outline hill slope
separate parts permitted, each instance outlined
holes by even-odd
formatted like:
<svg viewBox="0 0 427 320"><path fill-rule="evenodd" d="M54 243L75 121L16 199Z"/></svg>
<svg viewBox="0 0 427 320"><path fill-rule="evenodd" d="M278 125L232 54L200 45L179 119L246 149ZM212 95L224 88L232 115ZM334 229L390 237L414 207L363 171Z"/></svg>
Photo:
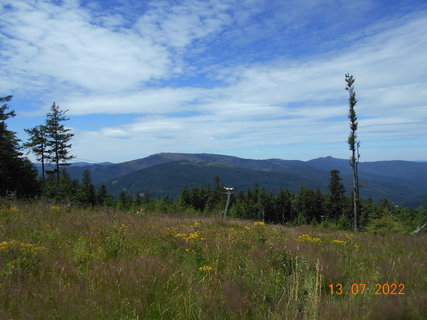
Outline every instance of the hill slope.
<svg viewBox="0 0 427 320"><path fill-rule="evenodd" d="M426 188L427 180L427 163L395 160L393 161L359 162L359 172L361 176L373 179L391 178L422 188ZM351 175L352 173L348 160L341 159L337 159L330 157L320 158L311 160L306 162L307 165L313 168L319 169L323 171L329 171L333 169L337 169L341 171L341 173Z"/></svg>
<svg viewBox="0 0 427 320"><path fill-rule="evenodd" d="M321 181L327 181L327 175L320 172L317 179L309 179L296 174L292 174L274 171L259 171L242 168L226 166L222 164L214 163L207 163L184 161L167 163L140 170L108 181L107 186L112 193L117 195L123 189L133 194L140 192L149 191L156 196L163 195L170 195L174 196L179 194L185 185L190 186L201 185L213 182L215 177L219 176L224 184L232 186L239 190L244 190L253 186L256 182L268 190L276 192L280 187L286 188L291 191L296 191L302 185L312 188L320 187L326 191L326 184Z"/></svg>
<svg viewBox="0 0 427 320"><path fill-rule="evenodd" d="M281 187L287 188L291 191L297 191L300 186L317 187L326 192L329 178L329 171L333 169L339 169L348 193L351 189L351 169L348 164L348 160L329 157L315 159L307 161L272 159L262 160L244 159L231 156L207 154L160 153L136 160L115 164L101 164L85 166L72 166L66 169L73 178L80 178L84 170L89 170L94 184L98 186L102 183L106 183L115 195L124 188L130 192L139 191L150 191L154 194L162 195L167 194L176 195L184 185L205 184L212 182L215 175L220 176L224 182L238 188L247 188L257 182L268 189L274 191ZM359 163L360 173L361 193L363 197L371 197L377 200L386 197L395 203L411 206L427 205L427 163L404 161L379 161L377 162L363 162Z"/></svg>
<svg viewBox="0 0 427 320"><path fill-rule="evenodd" d="M235 187L237 191L244 190L251 187L256 183L270 191L277 192L281 187L296 193L303 185L312 189L319 188L326 193L329 179L329 172L319 170L312 175L308 177L298 172L262 171L226 166L222 164L184 161L178 161L159 165L143 169L108 181L107 186L110 191L117 195L123 189L132 194L149 191L156 196L168 195L177 196L185 185L190 186L212 183L217 175L221 178L224 184ZM416 187L402 183L393 178L385 178L381 181L362 178L361 196L365 198L370 197L377 201L386 196L397 204L412 205L416 200L413 195L421 196ZM352 178L348 175L343 175L343 182L348 192L352 189ZM302 170L306 168L301 166Z"/></svg>
<svg viewBox="0 0 427 320"><path fill-rule="evenodd" d="M262 171L276 171L300 174L309 178L318 171L306 165L304 161L295 161L271 159L267 160L258 160L246 159L230 156L211 154L194 154L172 153L160 153L143 158L122 163L107 165L100 165L98 164L84 167L78 166L72 166L67 169L70 174L73 178L81 178L83 170L89 170L91 174L92 179L95 184L99 184L113 178L118 177L143 169L161 164L179 161L187 161L193 163L214 163L232 167ZM301 167L305 167L305 170L301 170Z"/></svg>

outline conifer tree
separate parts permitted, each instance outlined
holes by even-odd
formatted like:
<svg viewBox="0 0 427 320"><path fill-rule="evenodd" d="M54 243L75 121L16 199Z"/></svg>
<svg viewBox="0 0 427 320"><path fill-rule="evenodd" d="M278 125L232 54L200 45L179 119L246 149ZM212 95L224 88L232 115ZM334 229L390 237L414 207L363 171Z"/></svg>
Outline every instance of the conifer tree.
<svg viewBox="0 0 427 320"><path fill-rule="evenodd" d="M77 201L84 204L93 206L96 202L96 197L94 187L91 181L91 178L90 173L88 170L84 170L83 173L82 177L82 181L77 191Z"/></svg>
<svg viewBox="0 0 427 320"><path fill-rule="evenodd" d="M265 221L265 209L266 195L266 191L264 187L261 187L259 190L258 194L257 192L257 197L255 205L256 210L256 212L257 210L255 219L261 221Z"/></svg>
<svg viewBox="0 0 427 320"><path fill-rule="evenodd" d="M125 190L122 190L120 193L119 198L117 204L118 208L124 210L130 209L129 208L129 207L131 200L129 196L128 195Z"/></svg>
<svg viewBox="0 0 427 320"><path fill-rule="evenodd" d="M29 129L24 129L29 136L29 142L24 143L24 147L30 150L36 156L36 160L41 162L42 168L42 193L45 194L45 166L47 141L46 138L46 127L42 125L38 125L33 128Z"/></svg>
<svg viewBox="0 0 427 320"><path fill-rule="evenodd" d="M72 179L68 173L65 169L61 169L60 174L59 181L56 180L56 173L49 171L47 171L45 183L45 195L47 198L54 199L60 202L68 203L76 200L77 196L77 191L79 187L78 180Z"/></svg>
<svg viewBox="0 0 427 320"><path fill-rule="evenodd" d="M329 190L329 194L327 196L327 219L337 221L341 214L343 213L345 205L345 191L344 186L341 181L340 171L335 169L330 171L330 181L328 186Z"/></svg>
<svg viewBox="0 0 427 320"><path fill-rule="evenodd" d="M141 206L143 202L143 198L142 195L144 195L140 192L137 192L134 197L133 202L135 206L139 207Z"/></svg>
<svg viewBox="0 0 427 320"><path fill-rule="evenodd" d="M358 128L358 125L356 113L354 109L356 105L357 101L356 96L353 85L355 81L354 77L350 74L346 74L345 77L346 85L346 89L349 93L349 112L348 117L350 121L350 133L347 141L351 152L350 165L353 170L353 225L354 231L358 231L359 229L360 202L359 195L358 166L359 161L360 157L359 151L360 143L357 139L357 135L356 132Z"/></svg>
<svg viewBox="0 0 427 320"><path fill-rule="evenodd" d="M210 200L212 204L211 209L215 207L219 208L223 208L224 204L224 186L219 176L216 176L214 182L214 186L212 191L212 195L210 196Z"/></svg>
<svg viewBox="0 0 427 320"><path fill-rule="evenodd" d="M71 164L68 161L74 157L68 153L71 146L70 141L74 134L70 133L71 130L65 128L62 122L70 119L63 115L69 110L61 110L54 102L50 109L50 111L47 115L46 127L47 149L47 160L55 165L55 170L57 181L59 181L59 172L60 166L67 166Z"/></svg>
<svg viewBox="0 0 427 320"><path fill-rule="evenodd" d="M12 191L17 191L18 195L23 196L35 195L38 191L38 187L36 179L37 175L37 172L30 161L26 158L22 157L23 153L21 151L20 141L16 136L15 132L8 130L6 120L13 117L16 115L14 111L6 112L8 108L7 102L12 101L12 96L11 95L4 97L0 97L0 103L4 103L0 108L0 194L1 196L5 195L7 190Z"/></svg>
<svg viewBox="0 0 427 320"><path fill-rule="evenodd" d="M54 195L56 199L60 201L64 201L68 204L74 198L76 193L78 189L78 180L72 179L66 170L67 169L61 169L59 183L57 187L55 189Z"/></svg>
<svg viewBox="0 0 427 320"><path fill-rule="evenodd" d="M191 203L190 191L187 185L185 185L182 191L179 199L181 206L185 208L192 204Z"/></svg>
<svg viewBox="0 0 427 320"><path fill-rule="evenodd" d="M314 199L314 206L318 209L314 211L314 218L317 223L321 222L323 218L325 213L324 198L325 198L321 191L319 187L317 187L315 192Z"/></svg>
<svg viewBox="0 0 427 320"><path fill-rule="evenodd" d="M97 205L104 206L112 206L113 199L111 195L109 193L105 184L102 184L98 190L96 194L96 201Z"/></svg>

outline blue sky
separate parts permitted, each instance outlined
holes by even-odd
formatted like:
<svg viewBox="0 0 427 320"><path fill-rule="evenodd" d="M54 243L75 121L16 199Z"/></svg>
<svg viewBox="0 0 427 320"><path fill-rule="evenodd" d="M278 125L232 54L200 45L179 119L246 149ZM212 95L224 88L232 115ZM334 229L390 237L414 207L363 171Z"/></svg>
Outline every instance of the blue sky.
<svg viewBox="0 0 427 320"><path fill-rule="evenodd" d="M274 158L306 160L323 156L350 157L346 141L349 129L347 116L348 108L343 74L348 73L355 75L362 161L391 160L427 160L427 6L424 1L257 0L155 1L122 0L114 1L88 1L0 0L0 96L15 95L10 105L17 112L17 117L9 121L9 128L17 132L20 139L26 139L25 129L43 123L45 115L53 101L68 112L70 119L67 124L75 134L72 153L79 159L119 162L143 157L160 152L218 153L258 159Z"/></svg>

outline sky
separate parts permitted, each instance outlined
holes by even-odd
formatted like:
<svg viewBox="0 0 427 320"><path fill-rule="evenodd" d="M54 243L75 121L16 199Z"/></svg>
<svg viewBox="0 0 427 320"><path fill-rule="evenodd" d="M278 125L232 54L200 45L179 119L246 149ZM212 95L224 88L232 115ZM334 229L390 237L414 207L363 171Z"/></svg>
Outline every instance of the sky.
<svg viewBox="0 0 427 320"><path fill-rule="evenodd" d="M106 1L52 0L0 0L0 96L13 95L13 100L8 104L18 115L7 124L24 142L28 137L24 130L44 123L48 110L54 101L71 119L65 123L74 133L71 153L76 157L75 161L104 162L121 162L145 157L159 152L216 153L254 159L276 158L306 160L326 156L349 158L350 152L346 141L349 133L348 106L348 93L345 89L345 73L355 76L355 89L358 101L355 109L358 117L361 161L398 160L427 160L427 3L423 0L344 0L190 0L174 1L110 0Z"/></svg>

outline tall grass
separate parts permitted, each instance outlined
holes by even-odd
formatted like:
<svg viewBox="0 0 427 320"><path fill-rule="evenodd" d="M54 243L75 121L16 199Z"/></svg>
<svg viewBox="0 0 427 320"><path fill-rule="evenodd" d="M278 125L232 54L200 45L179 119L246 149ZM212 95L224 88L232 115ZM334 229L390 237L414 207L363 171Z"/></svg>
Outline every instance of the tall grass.
<svg viewBox="0 0 427 320"><path fill-rule="evenodd" d="M387 235L381 236L356 235L306 226L292 228L240 220L224 220L214 217L203 217L180 214L146 213L135 215L112 209L74 209L31 203L16 203L9 206L2 205L0 212L0 319L425 319L427 312L426 236ZM364 283L372 289L376 283L404 283L406 295L331 294L329 284L341 283L347 291L355 283Z"/></svg>

